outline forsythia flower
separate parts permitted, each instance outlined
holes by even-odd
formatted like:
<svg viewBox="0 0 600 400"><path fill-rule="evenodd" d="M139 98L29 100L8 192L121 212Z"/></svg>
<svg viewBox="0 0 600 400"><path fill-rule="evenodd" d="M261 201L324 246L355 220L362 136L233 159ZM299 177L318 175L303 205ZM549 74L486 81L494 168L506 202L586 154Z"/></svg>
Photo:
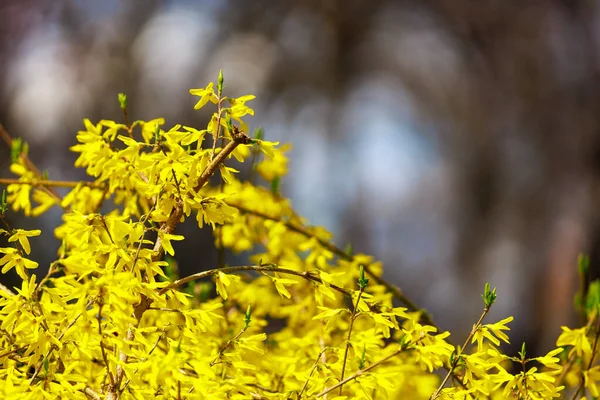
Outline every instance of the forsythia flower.
<svg viewBox="0 0 600 400"><path fill-rule="evenodd" d="M78 182L62 200L19 156L11 166L19 181L8 186L7 204L1 204L1 215L10 208L37 216L56 203L64 210L62 224L53 231L60 240L59 257L40 281L26 271L39 265L25 257L31 253L30 237L41 235L39 230L8 229L0 231L14 247L0 248L2 274L14 268L22 280L14 290L0 286L0 398L7 399L219 399L428 399L433 395L450 399L547 399L559 396L564 387L561 347L542 356L526 359L524 346L519 358L503 354L499 344L510 342L506 332L512 316L497 322L475 326L464 347L454 347L449 332L440 332L429 316L406 299L400 289L383 280L383 265L372 256L340 250L332 244L333 235L322 227L312 226L293 209L290 200L274 189L287 172L289 145L246 137L244 117L255 113L248 105L254 96L224 97L222 72L217 82L189 92L198 98L194 108L218 104L207 125L198 128L167 124L162 117L125 125L107 119L94 124L86 118L71 149L79 155L74 165L84 168L92 181ZM187 239L175 232L178 224L195 217L199 228L212 229L216 245L249 256L241 266L221 265L181 277L175 259L163 260L163 254L175 256L173 242ZM595 323L579 329L564 328L556 345L570 347L571 373L595 397L599 392ZM233 159L242 164L251 153L264 158L256 166L258 173L274 186L265 188L241 179ZM486 287L486 313L496 294ZM205 134L214 135L215 145L204 143ZM126 112L126 97L119 93L119 105ZM116 209L104 215L99 211L113 203ZM202 265L209 257L199 257Z"/></svg>

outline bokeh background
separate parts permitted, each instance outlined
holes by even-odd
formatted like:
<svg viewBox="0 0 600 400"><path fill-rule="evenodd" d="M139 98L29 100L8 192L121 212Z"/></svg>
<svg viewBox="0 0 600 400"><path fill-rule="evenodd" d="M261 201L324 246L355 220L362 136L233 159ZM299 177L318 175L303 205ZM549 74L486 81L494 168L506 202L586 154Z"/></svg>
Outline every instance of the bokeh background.
<svg viewBox="0 0 600 400"><path fill-rule="evenodd" d="M426 0L289 0L172 0L1 0L0 5L0 121L12 135L29 141L31 159L53 179L84 179L84 174L71 166L75 158L68 150L84 118L121 120L116 93L126 92L132 119L167 118L167 127L179 123L200 127L206 125L206 115L192 111L195 100L187 90L215 81L220 67L224 71L227 95L255 94L253 126L263 126L267 139L292 143L290 173L282 182L282 189L302 215L332 231L340 248L351 242L355 250L372 254L384 262L387 277L420 305L431 311L442 329L452 329L459 343L482 311L481 292L486 280L498 288L499 298L490 319L515 315L512 337L515 354L522 340L537 354L550 349L563 325L577 325L572 299L579 286L575 263L580 252L590 254L594 270L600 253L600 214L597 207L600 175L600 1ZM189 238L179 246L177 259L183 273L214 266L218 257L209 232L182 227ZM43 216L44 237L33 241L34 255L46 267L58 248L51 231L60 221L59 209ZM9 148L0 143L0 177L9 177ZM36 227L39 223L9 212L10 224L24 228ZM10 285L11 275L0 278Z"/></svg>

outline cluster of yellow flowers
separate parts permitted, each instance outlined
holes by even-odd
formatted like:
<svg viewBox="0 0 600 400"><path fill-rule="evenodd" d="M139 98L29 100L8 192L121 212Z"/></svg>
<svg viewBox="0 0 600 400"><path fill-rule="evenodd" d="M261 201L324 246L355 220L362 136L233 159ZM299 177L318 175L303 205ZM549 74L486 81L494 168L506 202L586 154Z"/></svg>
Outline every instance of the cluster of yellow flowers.
<svg viewBox="0 0 600 400"><path fill-rule="evenodd" d="M451 343L448 332L439 332L430 316L382 278L382 265L370 256L342 250L331 243L331 234L321 227L308 226L278 191L279 180L287 173L286 146L263 140L260 131L251 138L242 117L255 112L245 104L255 96L224 97L222 73L217 82L189 92L199 97L196 110L212 103L217 107L205 130L176 125L165 131L163 119L128 122L126 96L118 96L126 123L103 120L95 125L86 119L72 150L80 154L75 164L95 179L88 182L52 182L33 167L19 141L14 143L11 171L19 176L10 183L0 205L1 232L13 246L0 249L2 274L14 268L22 280L21 288L0 287L0 399L331 399L502 399L546 399L574 392L574 396L599 396L600 367L595 365L599 331L597 306L588 306L588 325L577 330L564 329L555 349L543 357L527 358L524 345L517 358L501 352L512 316L488 325L482 322L496 299L496 291L485 286L481 317L461 347ZM199 227L211 225L217 247L250 252L248 265L207 267L199 257L197 274L178 277L164 255L175 255L174 242L185 238L175 233L177 225L194 214ZM64 210L63 224L54 231L62 243L44 278L35 274L38 263L28 258L31 250L30 239L41 232L11 228L4 217L9 208L36 217L55 205ZM232 161L252 160L252 170L268 184L263 186L239 179ZM98 212L105 201L114 201L115 209L104 216ZM63 198L55 190L58 185L72 188ZM212 175L220 176L220 182L208 182ZM207 147L205 136L213 136Z"/></svg>

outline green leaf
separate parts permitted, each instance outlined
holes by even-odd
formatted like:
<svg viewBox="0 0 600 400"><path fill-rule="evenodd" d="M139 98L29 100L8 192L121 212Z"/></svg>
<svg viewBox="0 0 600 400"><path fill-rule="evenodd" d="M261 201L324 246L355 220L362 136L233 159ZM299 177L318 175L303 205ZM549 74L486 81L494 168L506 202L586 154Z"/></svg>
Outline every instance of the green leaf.
<svg viewBox="0 0 600 400"><path fill-rule="evenodd" d="M595 280L590 283L586 299L586 313L589 319L593 315L598 313L600 310L600 280Z"/></svg>
<svg viewBox="0 0 600 400"><path fill-rule="evenodd" d="M253 134L253 138L256 140L262 140L264 136L264 131L262 127L258 127L254 130Z"/></svg>

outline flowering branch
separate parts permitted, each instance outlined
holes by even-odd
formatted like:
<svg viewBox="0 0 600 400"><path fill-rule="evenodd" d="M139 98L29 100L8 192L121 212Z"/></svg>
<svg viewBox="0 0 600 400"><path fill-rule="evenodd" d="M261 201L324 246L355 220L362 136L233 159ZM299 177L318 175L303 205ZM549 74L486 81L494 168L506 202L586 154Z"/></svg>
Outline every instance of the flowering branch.
<svg viewBox="0 0 600 400"><path fill-rule="evenodd" d="M332 243L317 236L305 227L294 223L290 221L271 216L256 210L251 209L237 203L227 200L223 200L230 206L236 208L243 213L253 215L265 219L281 223L287 228L306 237L316 239L320 245L335 254L343 260L351 262L354 260L354 256L350 255ZM424 310L419 307L402 293L401 289L388 282L375 274L370 270L368 265L364 265L364 270L376 283L385 287L399 301L406 306L412 311L421 311L423 321L428 325L437 327L431 316Z"/></svg>
<svg viewBox="0 0 600 400"><path fill-rule="evenodd" d="M232 136L232 140L216 155L202 173L194 190L197 192L201 189L226 157L233 152L238 145L250 143L250 138L243 132L236 130ZM120 387L124 374L123 364L127 363L128 359L128 355L121 350L119 359L122 364L117 367L115 385L110 384L106 399L109 400L117 400L119 397ZM160 227L160 231L169 234L173 233L183 214L183 200L179 198L172 212L167 221L163 222ZM140 302L135 308L133 313L138 325L144 313L150 306L153 302L147 296L143 296ZM156 261L161 258L164 250L161 238L158 236L155 243L152 261ZM126 336L127 340L133 340L135 336L134 329L134 325L128 329Z"/></svg>
<svg viewBox="0 0 600 400"><path fill-rule="evenodd" d="M315 397L318 398L323 396L338 388L351 381L356 379L372 369L389 360L395 357L404 351L411 349L400 348L389 355L368 366L363 369L357 371L357 372L341 381L317 394Z"/></svg>

